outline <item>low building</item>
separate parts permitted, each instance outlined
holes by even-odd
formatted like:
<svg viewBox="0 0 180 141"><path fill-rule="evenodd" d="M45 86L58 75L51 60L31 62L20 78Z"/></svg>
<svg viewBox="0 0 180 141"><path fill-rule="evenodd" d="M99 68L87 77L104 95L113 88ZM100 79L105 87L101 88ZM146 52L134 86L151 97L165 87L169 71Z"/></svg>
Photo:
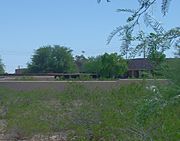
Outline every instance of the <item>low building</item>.
<svg viewBox="0 0 180 141"><path fill-rule="evenodd" d="M149 62L151 61L145 58L135 58L137 59L132 59L128 60L128 68L127 77L134 78L138 78L143 77L144 73L144 72L149 73L151 73L153 69L153 66L151 62Z"/></svg>
<svg viewBox="0 0 180 141"><path fill-rule="evenodd" d="M17 68L19 69L15 69L15 74L25 74L27 72L27 68Z"/></svg>

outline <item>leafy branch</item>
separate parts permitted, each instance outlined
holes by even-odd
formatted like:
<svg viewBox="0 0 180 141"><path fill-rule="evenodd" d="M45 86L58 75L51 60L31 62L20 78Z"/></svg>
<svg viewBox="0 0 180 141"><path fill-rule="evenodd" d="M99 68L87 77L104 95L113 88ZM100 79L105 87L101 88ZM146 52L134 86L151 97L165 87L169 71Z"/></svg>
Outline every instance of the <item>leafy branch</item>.
<svg viewBox="0 0 180 141"><path fill-rule="evenodd" d="M167 49L169 49L172 44L176 43L179 37L180 37L179 30L180 32L179 27L170 29L171 30L166 31L158 20L152 16L152 13L150 12L150 8L159 0L138 0L139 6L136 10L132 9L125 9L127 8L121 9L117 9L117 12L126 12L131 14L127 19L125 25L121 26L118 27L111 32L107 40L107 44L110 44L114 36L118 34L121 38L122 41L121 50L122 55L126 55L126 59L129 53L129 57L135 57L138 53L140 56L143 52L144 56L145 57L148 52L154 48L156 50L160 49L162 53L163 52ZM141 31L138 31L138 35L137 32L136 27L140 25L141 23L141 18L144 17L144 23L148 28L148 26L152 28L155 32L155 33L146 34ZM171 0L162 0L161 10L164 17L167 14ZM134 41L136 44L135 48L131 47L130 49L130 47ZM99 4L102 1L98 0ZM132 37L133 34L137 36ZM147 50L145 49L148 48Z"/></svg>

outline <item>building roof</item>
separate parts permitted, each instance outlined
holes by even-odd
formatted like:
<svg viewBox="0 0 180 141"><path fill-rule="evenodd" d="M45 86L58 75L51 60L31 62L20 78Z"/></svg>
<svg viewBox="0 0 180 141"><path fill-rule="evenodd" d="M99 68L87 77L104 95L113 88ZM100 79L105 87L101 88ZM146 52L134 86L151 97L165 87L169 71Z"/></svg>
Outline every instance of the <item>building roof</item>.
<svg viewBox="0 0 180 141"><path fill-rule="evenodd" d="M153 68L153 66L151 62L146 58L135 58L137 59L132 59L128 60L128 70L152 70Z"/></svg>

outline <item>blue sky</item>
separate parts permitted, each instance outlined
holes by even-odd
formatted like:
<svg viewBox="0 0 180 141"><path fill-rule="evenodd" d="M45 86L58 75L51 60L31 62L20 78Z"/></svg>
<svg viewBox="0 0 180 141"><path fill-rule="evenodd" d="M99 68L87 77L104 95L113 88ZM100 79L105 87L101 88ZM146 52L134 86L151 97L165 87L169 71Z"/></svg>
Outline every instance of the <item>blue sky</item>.
<svg viewBox="0 0 180 141"><path fill-rule="evenodd" d="M121 14L116 12L116 9L121 8L134 8L138 5L137 0L114 0L110 3L106 3L106 0L102 0L102 4L97 4L96 0L27 0L0 0L0 55L6 67L6 71L13 73L15 69L19 66L26 67L27 62L30 62L30 59L35 49L45 45L52 45L56 44L68 47L72 49L74 55L80 55L81 51L85 51L85 56L95 56L101 54L105 52L119 52L120 48L120 43L119 39L115 37L112 41L110 45L106 45L106 40L110 32L116 27L124 24L127 17L127 14ZM164 18L162 17L158 9L160 7L160 3L156 4L153 9L155 14L162 22L164 26L168 29L175 26L179 26L180 15L180 0L173 0L171 4L169 14ZM167 55L170 57L173 55L172 51L168 51Z"/></svg>

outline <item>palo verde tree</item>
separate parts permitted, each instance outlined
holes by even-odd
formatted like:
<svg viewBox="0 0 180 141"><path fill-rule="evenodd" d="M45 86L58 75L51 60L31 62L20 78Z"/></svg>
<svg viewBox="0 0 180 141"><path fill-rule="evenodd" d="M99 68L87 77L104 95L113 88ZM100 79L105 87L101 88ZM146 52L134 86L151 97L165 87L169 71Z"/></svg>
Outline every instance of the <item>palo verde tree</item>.
<svg viewBox="0 0 180 141"><path fill-rule="evenodd" d="M57 45L53 45L55 46L45 46L41 47L35 51L35 53L32 57L32 59L31 63L28 64L28 68L29 72L34 73L46 73L50 72L57 73L72 72L75 70L75 66L72 54L72 50L66 47Z"/></svg>
<svg viewBox="0 0 180 141"><path fill-rule="evenodd" d="M0 74L1 74L5 73L4 66L3 62L2 64L2 59L0 57Z"/></svg>

